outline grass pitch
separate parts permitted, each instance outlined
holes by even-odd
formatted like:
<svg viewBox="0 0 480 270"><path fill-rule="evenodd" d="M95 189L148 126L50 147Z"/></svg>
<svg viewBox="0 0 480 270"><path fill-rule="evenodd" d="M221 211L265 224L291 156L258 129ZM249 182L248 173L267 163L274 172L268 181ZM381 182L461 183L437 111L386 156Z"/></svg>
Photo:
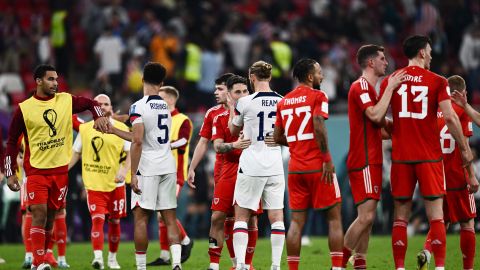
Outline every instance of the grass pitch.
<svg viewBox="0 0 480 270"><path fill-rule="evenodd" d="M330 263L329 252L326 238L323 237L319 238L313 238L311 246L302 248L300 269L330 269ZM390 236L375 236L371 238L367 261L369 269L394 269L390 240ZM67 260L71 267L70 269L92 269L90 265L93 256L90 243L74 243L67 246ZM209 264L208 249L208 240L196 240L189 260L183 264L183 269L207 269ZM23 262L24 254L23 246L19 244L11 245L2 244L0 247L0 257L2 257L8 262L5 264L1 264L0 269L19 269ZM447 252L446 269L462 269L462 256L459 246L459 235L449 235L447 239ZM270 265L270 240L265 238L258 241L257 247L254 258L254 265L257 270L268 270ZM132 242L121 242L117 257L122 269L135 269L134 247ZM409 239L409 246L406 258L406 269L415 269L416 265L416 253L423 247L424 236L416 236ZM147 263L158 257L159 253L159 248L158 241L150 241L150 244L147 257ZM230 269L231 263L225 246L223 251L221 263L221 269ZM474 269L480 269L480 257L478 254L480 247L479 241L477 241L477 254ZM286 261L286 251L284 250L282 261L282 269L288 269ZM172 269L166 265L161 267L151 267L148 269ZM105 244L104 256L106 261L108 244ZM432 264L429 269L435 269ZM353 269L350 265L348 269Z"/></svg>

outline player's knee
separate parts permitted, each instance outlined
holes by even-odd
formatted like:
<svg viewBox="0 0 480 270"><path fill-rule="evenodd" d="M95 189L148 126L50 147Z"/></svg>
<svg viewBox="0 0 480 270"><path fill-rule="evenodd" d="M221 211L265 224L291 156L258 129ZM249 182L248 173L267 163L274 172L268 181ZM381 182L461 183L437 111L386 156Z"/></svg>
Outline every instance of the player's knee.
<svg viewBox="0 0 480 270"><path fill-rule="evenodd" d="M375 218L375 213L373 212L365 212L358 216L359 220L359 221L362 225L367 226L373 223Z"/></svg>

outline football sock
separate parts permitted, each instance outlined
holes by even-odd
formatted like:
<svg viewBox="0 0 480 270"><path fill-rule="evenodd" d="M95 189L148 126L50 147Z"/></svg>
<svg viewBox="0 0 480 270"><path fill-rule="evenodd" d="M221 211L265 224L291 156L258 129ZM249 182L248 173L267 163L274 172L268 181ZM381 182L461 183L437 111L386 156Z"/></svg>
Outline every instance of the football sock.
<svg viewBox="0 0 480 270"><path fill-rule="evenodd" d="M118 250L120 239L121 232L120 221L119 219L116 219L109 222L108 223L108 235L109 247L109 251L115 254Z"/></svg>
<svg viewBox="0 0 480 270"><path fill-rule="evenodd" d="M408 244L407 233L407 228L408 222L404 220L398 219L394 221L392 231L392 243L391 241L393 251L393 255L396 269L400 269L405 267L404 264L405 256Z"/></svg>
<svg viewBox="0 0 480 270"><path fill-rule="evenodd" d="M287 261L289 270L298 270L300 260L300 256L287 256Z"/></svg>
<svg viewBox="0 0 480 270"><path fill-rule="evenodd" d="M446 232L443 219L437 219L435 220L431 220L430 222L431 240L432 252L434 256L435 260L435 267L444 267L445 258L446 252Z"/></svg>
<svg viewBox="0 0 480 270"><path fill-rule="evenodd" d="M347 267L347 264L349 259L352 254L352 250L346 247L344 247L343 250L343 254L342 267L345 268Z"/></svg>
<svg viewBox="0 0 480 270"><path fill-rule="evenodd" d="M32 226L30 230L31 240L32 244L33 258L33 265L38 266L43 263L44 263L45 247L45 243L46 233L43 227L39 226Z"/></svg>
<svg viewBox="0 0 480 270"><path fill-rule="evenodd" d="M366 258L366 254L356 253L354 257L354 269L357 270L363 270L367 269Z"/></svg>
<svg viewBox="0 0 480 270"><path fill-rule="evenodd" d="M104 224L105 216L101 214L96 214L92 216L92 221L91 238L92 246L94 251L97 250L103 250L104 238L104 233L103 228Z"/></svg>
<svg viewBox="0 0 480 270"><path fill-rule="evenodd" d="M23 240L25 248L25 252L31 254L32 252L32 245L30 231L32 224L32 217L31 213L27 212L25 215L24 222L23 230L24 236Z"/></svg>
<svg viewBox="0 0 480 270"><path fill-rule="evenodd" d="M66 254L66 247L67 229L65 217L65 213L61 213L63 214L58 214L55 218L55 222L54 226L55 230L55 239L57 244L58 254L59 258L60 256L64 257Z"/></svg>
<svg viewBox="0 0 480 270"><path fill-rule="evenodd" d="M280 263L285 241L285 229L284 222L282 221L276 221L278 222L274 222L271 226L271 235L272 257L272 266L275 266L280 267Z"/></svg>
<svg viewBox="0 0 480 270"><path fill-rule="evenodd" d="M255 227L252 227L248 228L248 241L246 253L245 262L247 265L251 265L252 263L256 245L258 237L258 229Z"/></svg>
<svg viewBox="0 0 480 270"><path fill-rule="evenodd" d="M235 221L233 217L227 217L224 223L224 235L225 241L230 257L232 261L233 266L235 266L235 255L233 243L233 229Z"/></svg>
<svg viewBox="0 0 480 270"><path fill-rule="evenodd" d="M248 227L246 222L242 221L237 221L234 223L233 234L233 243L236 259L237 265L244 265L245 263L246 250L248 243Z"/></svg>
<svg viewBox="0 0 480 270"><path fill-rule="evenodd" d="M460 245L463 257L463 268L466 269L473 269L474 264L475 252L476 246L475 248L476 238L475 232L473 228L462 228L460 232Z"/></svg>
<svg viewBox="0 0 480 270"><path fill-rule="evenodd" d="M146 270L146 251L136 251L135 253L135 257L137 270Z"/></svg>

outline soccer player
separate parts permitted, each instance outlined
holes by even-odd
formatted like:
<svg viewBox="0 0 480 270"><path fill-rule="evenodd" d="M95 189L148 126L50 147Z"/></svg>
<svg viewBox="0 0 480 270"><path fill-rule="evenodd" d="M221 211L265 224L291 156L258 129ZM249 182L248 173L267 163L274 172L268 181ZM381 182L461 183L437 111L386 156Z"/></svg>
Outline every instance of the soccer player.
<svg viewBox="0 0 480 270"><path fill-rule="evenodd" d="M188 116L182 113L180 113L176 107L177 100L179 99L179 91L175 88L171 86L162 86L160 90L159 94L168 105L172 118L172 127L170 131L171 145L177 168L177 181L176 196L178 197L184 184L187 173L189 154L189 146L193 128L192 123ZM159 258L147 264L147 266L164 265L170 265L170 257L168 240L167 235L167 229L164 222L162 220L160 213L157 214L159 225L159 240L161 249ZM184 228L178 219L176 221L180 231L180 236L182 248L182 254L181 261L182 263L186 261L190 255L193 245L193 241L188 236Z"/></svg>
<svg viewBox="0 0 480 270"><path fill-rule="evenodd" d="M149 218L153 211L160 211L167 230L170 247L172 267L175 270L181 270L181 249L179 231L176 220L176 209L177 205L176 194L176 185L177 181L176 166L170 144L170 133L172 118L167 103L158 95L167 71L161 64L150 62L145 65L143 73L143 87L144 97L133 104L130 109L130 121L132 125L131 164L131 179L132 197L131 201L134 217L134 238L137 270L146 270L146 253L148 245L147 227Z"/></svg>
<svg viewBox="0 0 480 270"><path fill-rule="evenodd" d="M329 228L329 244L331 261L333 270L341 269L342 259L343 235L341 217L341 195L328 145L327 130L324 123L328 116L328 99L326 94L319 89L323 76L321 66L314 59L305 59L298 60L293 69L293 77L298 80L299 85L285 96L277 105L275 130L274 137L276 142L289 147L290 153L288 183L288 188L291 213L291 222L287 237L287 259L290 270L297 270L299 266L301 245L301 234L307 218L307 209L312 208L326 211Z"/></svg>
<svg viewBox="0 0 480 270"><path fill-rule="evenodd" d="M216 153L224 153L224 159L219 179L215 186L212 204L212 211L211 224L209 236L210 241L209 252L214 261L210 263L209 269L214 270L218 270L224 238L224 224L227 217L233 217L233 198L238 168L239 158L242 151L250 145L250 140L236 136L232 136L228 128L228 124L230 109L215 117L212 132L212 138ZM234 103L240 98L249 95L246 78L240 76L234 75L227 80L226 85L228 90L229 102L229 106L234 107ZM252 216L249 223L248 233L250 237L247 249L246 260L247 269L251 264L256 241L258 237L258 230L256 226L256 216Z"/></svg>
<svg viewBox="0 0 480 270"><path fill-rule="evenodd" d="M272 262L271 269L280 269L280 262L285 239L285 230L283 212L285 185L282 159L280 146L268 147L264 141L266 136L273 131L276 115L277 103L283 97L270 89L269 83L271 79L271 73L272 65L263 61L257 61L249 69L249 78L255 93L239 99L235 107L230 112L228 127L232 136L238 136L243 127L243 138L251 140L251 145L242 151L240 158L237 178L234 195L235 209L235 222L233 232L233 241L235 254L237 261L236 270L247 270L245 257L249 239L248 232L248 221L253 212L258 211L260 199L263 209L267 209L271 227Z"/></svg>
<svg viewBox="0 0 480 270"><path fill-rule="evenodd" d="M405 270L404 261L407 245L407 227L412 205L411 199L417 182L424 200L425 208L430 225L432 250L435 258L436 270L444 270L446 235L443 218L443 197L445 193L445 185L441 147L438 139L437 112L440 109L450 133L458 144L464 167L472 162L472 154L463 136L460 121L452 107L447 80L439 75L429 71L431 59L431 41L428 37L416 35L407 38L403 44L403 50L409 61L407 67L400 69L406 71L406 76L401 85L395 89L391 99L391 107L393 119L392 138L392 154L391 187L394 200L394 220L392 232L392 246L396 270ZM382 81L381 90L381 95L386 94L387 85L393 81L387 80Z"/></svg>
<svg viewBox="0 0 480 270"><path fill-rule="evenodd" d="M28 179L27 184L28 206L32 214L32 222L31 233L33 257L32 268L39 270L52 268L45 260L45 246L50 240L55 214L64 204L67 192L68 172L68 163L71 159L72 131L72 113L78 113L86 110L90 110L95 120L95 127L106 132L109 128L108 118L103 117L102 111L96 102L90 99L74 96L67 93L57 93L58 77L54 67L47 65L38 65L34 72L34 77L37 87L33 96L19 104L19 108L14 113L10 127L5 158L5 171L8 178L8 185L11 190L18 191L20 187L15 171L17 166L16 159L18 152L17 140L23 133L25 140L24 168Z"/></svg>
<svg viewBox="0 0 480 270"><path fill-rule="evenodd" d="M443 115L440 111L437 115L438 121L438 127L440 131L440 142L442 149L445 169L446 191L443 207L446 230L451 223L460 223L460 246L463 257L463 269L474 269L475 248L476 244L474 222L476 215L476 207L473 194L478 190L478 181L475 176L474 172L470 164L469 171L462 167L462 162L457 144L449 132L444 120ZM470 117L461 106L453 103L453 107L461 122L463 134L468 143L468 137L473 136L472 123ZM418 268L422 270L428 268L431 250L431 232L428 233L424 248L422 259L418 263ZM466 87L464 79L457 75L448 78L448 83L451 90L454 90L462 94L466 92ZM461 105L465 108L465 103Z"/></svg>
<svg viewBox="0 0 480 270"><path fill-rule="evenodd" d="M347 166L351 188L358 215L345 234L344 242L342 267L345 268L353 250L355 251L354 262L354 269L366 269L366 257L370 232L376 215L377 204L381 197L382 181L382 163L383 159L382 148L382 127L386 127L388 121L385 117L393 92L398 86L403 78L405 71L398 72L390 77L390 81L384 95L379 100L375 87L380 77L384 76L388 64L384 54L384 48L380 46L371 44L360 47L357 53L357 62L362 70L362 75L350 87L348 98L348 112L350 128L350 142Z"/></svg>
<svg viewBox="0 0 480 270"><path fill-rule="evenodd" d="M208 149L208 143L212 138L213 121L216 116L226 111L227 109L227 90L226 83L229 78L235 74L230 73L226 73L215 80L215 94L216 100L219 105L210 108L205 115L204 120L199 133L200 138L196 146L188 172L188 178L187 176L188 183L191 188L195 189L194 180L195 174L195 170ZM224 228L225 240L233 266L236 266L235 254L233 248L233 233L234 217L227 217L224 224ZM216 153L214 169L214 183L216 184L219 180L223 162L223 154L219 153ZM209 249L210 263L216 263L218 256L214 249ZM209 246L216 247L218 243L213 239L209 239Z"/></svg>
<svg viewBox="0 0 480 270"><path fill-rule="evenodd" d="M120 218L126 217L126 192L124 180L130 167L130 142L122 139L112 134L103 134L93 128L93 121L80 125L80 129L73 146L73 155L68 168L72 168L81 157L82 161L82 176L87 195L88 208L92 219L91 239L94 256L92 263L94 269L104 269L103 251L104 237L104 223L107 215L108 217L108 237L109 249L107 265L110 269L120 269L116 256L118 250L121 232L120 223ZM113 110L110 99L107 95L101 94L94 98L99 103L104 114L109 118L111 125L121 130L128 131L128 127L124 124L112 118ZM120 166L119 158L123 150L127 153L125 165Z"/></svg>

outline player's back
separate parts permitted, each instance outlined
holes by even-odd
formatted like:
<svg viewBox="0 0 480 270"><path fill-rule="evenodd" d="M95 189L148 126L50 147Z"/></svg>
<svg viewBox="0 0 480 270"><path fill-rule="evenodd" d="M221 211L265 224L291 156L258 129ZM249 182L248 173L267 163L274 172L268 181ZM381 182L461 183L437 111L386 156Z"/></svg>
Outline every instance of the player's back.
<svg viewBox="0 0 480 270"><path fill-rule="evenodd" d="M392 160L395 162L431 162L441 160L442 155L438 138L437 113L439 106L439 102L450 99L448 85L446 79L432 72L417 66L410 66L402 69L406 71L406 80L394 91L391 101L391 106L393 119L392 140ZM381 86L382 94L387 85L388 78L385 78Z"/></svg>
<svg viewBox="0 0 480 270"><path fill-rule="evenodd" d="M240 170L247 175L252 176L270 176L283 174L283 167L280 147L269 147L264 143L265 136L269 133L273 134L274 125L276 118L277 103L281 100L282 96L275 92L258 92L239 99L236 108L236 116L234 120L240 119L243 124L243 131L244 137L251 140L251 145L243 151L240 157Z"/></svg>
<svg viewBox="0 0 480 270"><path fill-rule="evenodd" d="M136 116L141 118L144 125L144 135L142 145L142 154L139 166L139 170L141 174L146 176L157 175L162 175L176 172L176 168L175 161L172 154L170 144L169 132L171 128L172 118L167 103L159 96L153 95L151 96L146 96L133 104L130 113L131 119Z"/></svg>
<svg viewBox="0 0 480 270"><path fill-rule="evenodd" d="M322 169L322 154L315 140L314 132L313 119L313 115L320 115L324 118L328 118L328 99L326 95L323 91L317 90L304 86L299 86L289 93L279 102L278 106L277 115L281 115L281 121L277 121L277 124L281 122L289 147L291 160L289 163L289 173L295 172L318 171Z"/></svg>

